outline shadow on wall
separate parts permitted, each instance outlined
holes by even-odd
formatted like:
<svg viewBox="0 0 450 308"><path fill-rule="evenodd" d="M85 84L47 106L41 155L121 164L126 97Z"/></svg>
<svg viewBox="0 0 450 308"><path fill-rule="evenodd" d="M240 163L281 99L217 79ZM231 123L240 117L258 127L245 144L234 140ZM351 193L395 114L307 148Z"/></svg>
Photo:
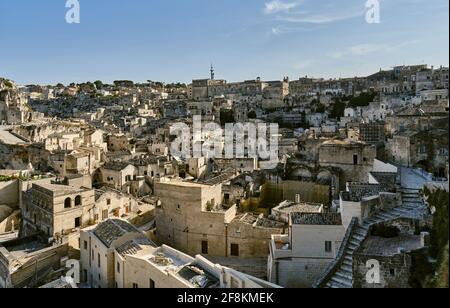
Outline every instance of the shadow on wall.
<svg viewBox="0 0 450 308"><path fill-rule="evenodd" d="M14 181L0 182L0 205L5 205L9 206L12 210L18 209L19 207L19 180L12 180Z"/></svg>

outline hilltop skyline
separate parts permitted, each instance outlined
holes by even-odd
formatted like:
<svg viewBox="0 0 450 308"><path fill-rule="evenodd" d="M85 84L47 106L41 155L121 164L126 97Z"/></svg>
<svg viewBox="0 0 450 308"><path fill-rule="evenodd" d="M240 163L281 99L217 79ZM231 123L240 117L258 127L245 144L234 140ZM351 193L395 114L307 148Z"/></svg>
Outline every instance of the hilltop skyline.
<svg viewBox="0 0 450 308"><path fill-rule="evenodd" d="M161 81L156 79L152 80L151 79L143 80L135 80L124 78L113 80L107 82L103 80L92 80L70 81L65 83L61 82L57 82L52 84L45 84L33 83L23 84L19 83L15 80L8 78L4 76L0 76L0 78L6 78L6 79L16 83L19 86L28 86L32 85L43 86L55 86L59 84L66 86L73 84L81 84L90 82L93 83L100 81L105 85L109 84L110 85L117 81L130 81L136 84L144 84L149 82L158 83L162 83L166 85L173 84L180 84L186 86L192 84L192 81L195 80L210 79L210 77L205 73L203 78L193 79L189 81L185 82L176 80L170 81ZM304 75L306 76L299 76L293 79L291 78L288 80L292 81L297 80L304 77L313 79L324 80L337 80L344 79L361 78L365 78L377 73L380 71L389 71L395 67L391 67L389 68L382 68L367 75L361 76L332 77L314 76ZM438 69L447 66L439 65L435 66L426 64L407 64L398 66L409 66L426 65L430 68ZM228 80L220 78L214 78L217 80L224 80L229 83L238 82L242 82L248 80L254 80L261 77L257 76L255 78L242 80ZM285 77L270 80L268 79L264 79L261 81L281 81ZM280 76L284 76L281 73Z"/></svg>

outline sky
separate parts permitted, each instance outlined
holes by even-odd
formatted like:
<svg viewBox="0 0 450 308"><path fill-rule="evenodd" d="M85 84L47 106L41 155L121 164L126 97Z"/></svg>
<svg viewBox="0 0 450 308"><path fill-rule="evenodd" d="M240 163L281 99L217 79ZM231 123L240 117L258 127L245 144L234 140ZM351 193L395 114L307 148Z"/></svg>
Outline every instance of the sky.
<svg viewBox="0 0 450 308"><path fill-rule="evenodd" d="M295 79L306 76L331 78L363 76L398 65L411 64L449 65L449 0L380 0L380 23L370 25L366 20L366 0L101 0L80 0L80 24L66 23L66 0L0 0L0 75L22 84L52 84L101 80L107 82L124 79L142 82L149 80L167 82L189 82L193 79L209 77L210 64L214 64L217 79L240 81L260 77L264 80L279 80L286 76Z"/></svg>

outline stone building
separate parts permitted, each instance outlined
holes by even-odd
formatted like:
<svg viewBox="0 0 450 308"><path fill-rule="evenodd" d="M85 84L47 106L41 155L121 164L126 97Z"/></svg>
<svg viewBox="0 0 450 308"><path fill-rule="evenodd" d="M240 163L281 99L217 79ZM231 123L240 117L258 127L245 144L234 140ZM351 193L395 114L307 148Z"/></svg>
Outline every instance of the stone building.
<svg viewBox="0 0 450 308"><path fill-rule="evenodd" d="M194 258L184 254L170 247L164 245L156 249L149 247L146 249L139 250L135 253L130 253L130 250L126 251L116 251L116 259L120 264L116 269L116 277L118 277L118 288L178 288L182 289L203 288L207 289L216 288L240 288L255 289L264 288L268 289L273 288L279 288L279 286L221 265L213 263L202 256L198 255ZM122 276L117 270L122 267L124 273Z"/></svg>
<svg viewBox="0 0 450 308"><path fill-rule="evenodd" d="M415 235L415 222L407 219L400 219L391 222L379 225L372 230L372 234L363 243L359 249L355 252L353 262L353 287L358 288L413 288L415 283L412 278L415 272L420 270L415 262L418 256L426 256L426 249L428 234ZM375 264L378 271L368 278L368 264Z"/></svg>
<svg viewBox="0 0 450 308"><path fill-rule="evenodd" d="M284 225L249 214L238 214L236 205L228 208L223 208L222 183L206 184L202 184L177 180L167 181L155 182L155 195L160 201L160 205L155 208L157 236L158 242L173 247L191 255L201 254L206 256L240 258L255 258L266 257L268 253L268 245L272 234L282 233Z"/></svg>
<svg viewBox="0 0 450 308"><path fill-rule="evenodd" d="M337 140L325 141L320 147L319 152L319 163L321 167L333 167L340 168L342 171L340 181L341 185L345 185L346 181L359 181L364 182L366 181L368 172L372 171L375 158L376 158L377 151L375 146L363 143Z"/></svg>
<svg viewBox="0 0 450 308"><path fill-rule="evenodd" d="M385 139L385 125L382 123L361 123L359 126L359 140L365 143L373 145L384 145Z"/></svg>
<svg viewBox="0 0 450 308"><path fill-rule="evenodd" d="M270 282L286 287L297 288L301 287L310 288L327 267L336 257L345 234L345 227L342 222L341 215L336 213L320 213L292 212L289 216L289 235L273 235L270 246L270 253L268 261L268 277Z"/></svg>
<svg viewBox="0 0 450 308"><path fill-rule="evenodd" d="M114 152L118 152L123 151L130 150L130 141L128 137L126 135L122 134L112 134L107 137L108 150Z"/></svg>
<svg viewBox="0 0 450 308"><path fill-rule="evenodd" d="M198 255L194 258L166 245L158 247L144 236L140 231L125 221L113 219L102 222L96 226L81 230L81 277L83 282L94 288L227 288L280 288L278 286L262 280L212 262Z"/></svg>
<svg viewBox="0 0 450 308"><path fill-rule="evenodd" d="M89 212L91 208L95 206L95 194L93 189L73 184L69 181L67 182L57 182L32 184L31 189L23 192L21 205L23 220L21 234L28 235L38 232L42 233L51 238L61 238L72 233L78 229L89 225L91 218Z"/></svg>
<svg viewBox="0 0 450 308"><path fill-rule="evenodd" d="M116 279L115 274L116 272L115 251L127 245L131 249L136 246L138 250L140 245L155 245L150 241L137 228L125 221L118 219L109 219L97 225L81 230L80 237L80 252L81 278L83 282L88 284L91 288L112 288L116 287Z"/></svg>
<svg viewBox="0 0 450 308"><path fill-rule="evenodd" d="M110 162L101 167L96 177L97 181L96 183L106 185L116 189L123 192L131 193L131 185L134 180L137 180L138 173L137 172L137 168L131 164L124 162Z"/></svg>
<svg viewBox="0 0 450 308"><path fill-rule="evenodd" d="M8 88L0 91L0 124L4 124L15 125L20 124L31 121L33 115L31 111L28 106L28 101L25 96L18 91L18 90L13 88L11 89Z"/></svg>
<svg viewBox="0 0 450 308"><path fill-rule="evenodd" d="M61 269L66 265L61 265L61 260L68 257L69 253L69 248L67 244L63 244L53 245L35 235L31 236L4 242L0 242L0 289L5 288L33 288L38 287L50 277L56 277L62 273Z"/></svg>
<svg viewBox="0 0 450 308"><path fill-rule="evenodd" d="M434 174L439 177L444 177L446 173L446 165L448 161L448 129L433 129L435 130L418 132L410 131L400 133L392 137L388 142L386 148L388 158L395 162L404 166L415 167L420 167Z"/></svg>

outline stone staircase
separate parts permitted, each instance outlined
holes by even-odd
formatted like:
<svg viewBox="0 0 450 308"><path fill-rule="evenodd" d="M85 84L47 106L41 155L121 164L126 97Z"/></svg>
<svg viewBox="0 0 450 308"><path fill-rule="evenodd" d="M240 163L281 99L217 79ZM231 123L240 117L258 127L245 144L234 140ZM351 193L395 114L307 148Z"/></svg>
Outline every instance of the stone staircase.
<svg viewBox="0 0 450 308"><path fill-rule="evenodd" d="M323 281L320 282L315 286L329 288L353 288L353 256L355 252L362 244L369 234L371 227L377 224L394 220L400 218L408 218L419 219L424 217L427 211L426 207L420 196L420 191L415 189L402 189L402 206L387 210L380 211L360 225L356 225L350 236L349 240L345 242L345 247L341 248L344 252L341 260L333 270L334 274L328 277Z"/></svg>

